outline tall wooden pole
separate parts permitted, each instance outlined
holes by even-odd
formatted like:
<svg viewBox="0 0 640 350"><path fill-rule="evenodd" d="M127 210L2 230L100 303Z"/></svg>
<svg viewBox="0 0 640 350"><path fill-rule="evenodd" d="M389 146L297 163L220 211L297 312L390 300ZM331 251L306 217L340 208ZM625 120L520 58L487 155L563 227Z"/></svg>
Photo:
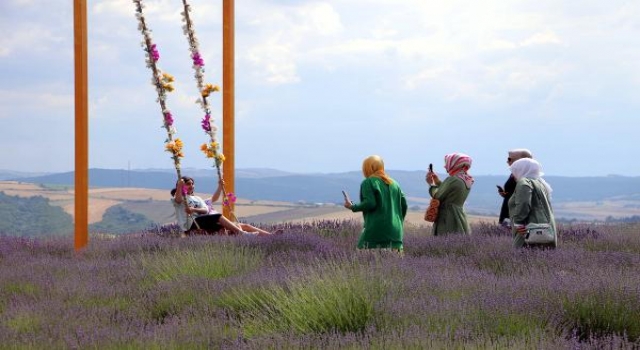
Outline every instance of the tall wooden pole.
<svg viewBox="0 0 640 350"><path fill-rule="evenodd" d="M228 192L235 193L235 127L234 123L235 107L235 97L234 93L235 87L234 61L235 57L234 52L235 48L234 41L235 32L234 7L234 0L223 0L223 85L222 89L223 99L223 153L226 158L223 164L223 176L225 180L225 186ZM234 204L231 202L229 207L225 206L222 213L227 217L231 217L230 212L234 210Z"/></svg>
<svg viewBox="0 0 640 350"><path fill-rule="evenodd" d="M74 0L74 66L75 88L75 209L75 251L85 248L88 242L88 71L87 59L88 55L87 44L87 13L86 0Z"/></svg>

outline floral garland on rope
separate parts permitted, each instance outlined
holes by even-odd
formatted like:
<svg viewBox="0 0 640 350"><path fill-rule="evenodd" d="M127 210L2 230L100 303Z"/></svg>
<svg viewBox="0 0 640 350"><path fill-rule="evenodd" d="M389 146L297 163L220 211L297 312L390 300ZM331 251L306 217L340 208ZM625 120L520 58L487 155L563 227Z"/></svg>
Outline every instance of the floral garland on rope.
<svg viewBox="0 0 640 350"><path fill-rule="evenodd" d="M171 112L166 105L167 92L171 92L175 89L172 84L174 81L174 77L167 73L162 72L158 67L157 62L160 57L157 47L153 42L150 29L148 29L143 12L144 5L141 0L132 0L136 7L136 17L139 23L138 28L145 39L140 43L145 52L145 56L146 66L151 69L152 73L151 83L155 86L158 96L157 101L160 105L163 117L163 126L167 132L167 137L165 141L165 151L171 153L178 178L179 180L181 177L180 159L184 157L183 150L183 142L178 138L173 138L177 131L173 124L174 120Z"/></svg>
<svg viewBox="0 0 640 350"><path fill-rule="evenodd" d="M217 142L216 135L217 128L212 117L211 108L208 101L208 98L212 92L219 92L221 88L217 85L209 84L204 82L204 61L199 50L199 43L196 37L193 22L190 17L191 7L186 0L182 0L184 9L181 13L183 17L183 32L188 39L190 55L193 62L192 66L195 72L194 76L200 96L195 102L203 109L204 115L201 121L201 126L204 131L209 137L209 141L201 145L201 149L207 158L214 159L214 165L217 171L218 177L221 178L221 166L225 159L224 153L219 152L219 143ZM222 202L224 206L231 208L232 203L236 203L236 196L232 193L227 193L224 187L222 189L223 198ZM230 210L230 215L237 221L234 213Z"/></svg>

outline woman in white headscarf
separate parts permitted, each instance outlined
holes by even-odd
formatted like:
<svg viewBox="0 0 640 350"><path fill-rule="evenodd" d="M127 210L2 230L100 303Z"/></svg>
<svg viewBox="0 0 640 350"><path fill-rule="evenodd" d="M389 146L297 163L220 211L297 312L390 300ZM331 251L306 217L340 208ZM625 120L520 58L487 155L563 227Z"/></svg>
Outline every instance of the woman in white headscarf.
<svg viewBox="0 0 640 350"><path fill-rule="evenodd" d="M518 248L532 245L525 243L525 236L527 233L526 225L530 223L543 224L550 224L555 235L555 239L552 243L535 245L554 248L557 246L557 229L552 209L550 203L552 188L542 177L543 173L540 163L533 159L527 158L522 158L512 163L510 170L516 182L515 190L508 203L509 207L509 213L512 224L512 230L514 237L514 246Z"/></svg>

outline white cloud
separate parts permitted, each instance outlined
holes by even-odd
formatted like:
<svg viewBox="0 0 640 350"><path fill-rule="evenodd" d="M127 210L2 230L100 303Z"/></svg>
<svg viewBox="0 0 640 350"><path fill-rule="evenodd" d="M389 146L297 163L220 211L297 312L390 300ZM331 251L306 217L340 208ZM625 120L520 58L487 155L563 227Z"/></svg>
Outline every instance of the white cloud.
<svg viewBox="0 0 640 350"><path fill-rule="evenodd" d="M414 75L406 76L408 77L403 78L404 84L404 88L408 90L414 90L425 83L434 82L434 83L443 79L443 77L453 74L453 70L451 66L447 67L443 66L438 68L426 69L421 71Z"/></svg>
<svg viewBox="0 0 640 350"><path fill-rule="evenodd" d="M385 123L393 112L395 128L407 132L406 142L421 142L417 131L433 126L422 121L425 114L437 121L453 116L469 120L471 129L485 130L486 121L478 117L490 110L492 121L505 127L518 118L540 118L572 129L576 135L593 138L591 129L566 117L596 119L595 114L626 122L638 113L637 95L640 91L640 30L640 3L587 0L580 2L487 0L482 2L467 0L249 0L236 2L236 27L237 131L245 145L269 135L282 135L278 142L285 144L304 139L308 130L291 130L298 139L289 139L272 120L292 121L290 127L328 123L327 117L337 122L336 127L347 130L366 118L372 128ZM168 164L164 153L157 159L135 151L162 148L161 118L149 72L144 63L133 3L129 0L93 0L89 2L90 105L95 148L115 147L113 135L134 139L139 146L131 150L131 159L164 166ZM0 80L0 118L30 116L29 124L47 125L56 120L72 123L73 107L72 2L54 0L46 7L33 0L0 0ZM173 0L145 0L147 17L161 54L160 68L176 76L176 91L169 96L169 107L175 114L180 133L189 147L197 147L204 137L198 127L201 112L194 103L196 93L181 21L181 2ZM209 82L221 84L221 2L190 0ZM27 139L34 131L26 124L25 131L13 135L42 150L38 137ZM562 138L561 128L552 128L548 148L558 148L554 141ZM238 157L249 166L258 161L251 152ZM335 163L316 165L325 170L349 166ZM518 142L505 132L504 137L486 142ZM430 142L458 146L460 140L439 142L435 134ZM105 152L105 165L118 163L107 159L111 152ZM373 131L382 135L389 129L382 127ZM353 135L353 143L367 144ZM221 98L216 96L216 112ZM297 149L282 147L295 154ZM96 166L104 160L95 158Z"/></svg>
<svg viewBox="0 0 640 350"><path fill-rule="evenodd" d="M99 16L113 14L124 17L131 17L133 12L135 8L135 4L130 0L105 0L101 1L97 1L93 3L88 3L91 7L91 11L93 15L97 15ZM151 10L155 6L150 5ZM144 2L145 4L148 2Z"/></svg>
<svg viewBox="0 0 640 350"><path fill-rule="evenodd" d="M38 3L38 1L34 0L12 0L8 2L14 6L23 7L27 7Z"/></svg>
<svg viewBox="0 0 640 350"><path fill-rule="evenodd" d="M339 15L329 3L304 3L291 7L283 7L264 5L269 7L258 15L248 19L254 35L245 38L248 42L245 52L241 57L249 62L252 68L252 75L264 83L275 85L298 83L301 79L299 75L299 65L306 52L317 42L327 37L336 37L343 29Z"/></svg>
<svg viewBox="0 0 640 350"><path fill-rule="evenodd" d="M46 26L36 23L26 23L14 26L12 30L6 31L0 38L0 57L6 57L21 54L29 54L42 53L59 50L61 45L69 41L69 39Z"/></svg>
<svg viewBox="0 0 640 350"><path fill-rule="evenodd" d="M168 0L157 0L155 1L143 1L143 14L150 19L157 21L180 21L181 17L180 12L182 12L182 3ZM130 0L103 0L92 3L91 11L93 15L103 16L114 15L120 17L133 17L136 10L136 5Z"/></svg>
<svg viewBox="0 0 640 350"><path fill-rule="evenodd" d="M28 89L4 89L0 90L0 106L4 106L0 111L0 119L24 117L32 121L40 120L44 119L48 121L56 119L56 114L74 107L74 98L73 94L67 91L67 87L61 86L58 84L47 84L36 87L32 87Z"/></svg>
<svg viewBox="0 0 640 350"><path fill-rule="evenodd" d="M295 59L294 47L290 44L280 43L278 37L272 37L270 40L262 44L251 47L245 55L245 57L254 67L254 75L264 82L276 85L299 82L300 78L297 74Z"/></svg>
<svg viewBox="0 0 640 350"><path fill-rule="evenodd" d="M562 42L560 38L551 30L546 30L548 31L540 32L536 33L519 44L524 47L536 45L553 44L561 44Z"/></svg>

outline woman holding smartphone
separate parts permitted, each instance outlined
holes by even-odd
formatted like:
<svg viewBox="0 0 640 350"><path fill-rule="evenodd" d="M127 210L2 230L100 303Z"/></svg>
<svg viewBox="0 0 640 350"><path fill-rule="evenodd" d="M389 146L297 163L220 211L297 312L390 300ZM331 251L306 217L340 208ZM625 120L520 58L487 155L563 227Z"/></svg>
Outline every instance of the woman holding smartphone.
<svg viewBox="0 0 640 350"><path fill-rule="evenodd" d="M506 183L505 181L504 187L498 186L498 193L503 199L499 217L499 224L507 227L511 226L510 220L509 209L508 204L509 200L514 192L516 187L516 181L511 173ZM532 153L527 149L514 149L507 152L508 153L507 163L509 167L516 161L523 158L533 158Z"/></svg>
<svg viewBox="0 0 640 350"><path fill-rule="evenodd" d="M407 211L407 204L406 199L398 183L386 174L382 158L376 155L367 157L363 162L362 169L365 178L362 182L360 188L360 203L352 203L346 195L344 206L354 212L363 212L364 226L357 245L358 249L372 249L379 248L403 251L403 224Z"/></svg>
<svg viewBox="0 0 640 350"><path fill-rule="evenodd" d="M468 173L472 163L472 159L468 155L461 153L453 153L445 156L445 163L444 167L449 176L442 182L436 173L431 169L427 172L426 178L426 182L430 185L429 190L431 197L439 200L438 215L433 225L432 231L435 236L457 233L455 234L470 234L471 231L466 214L463 207L472 187L474 180Z"/></svg>

